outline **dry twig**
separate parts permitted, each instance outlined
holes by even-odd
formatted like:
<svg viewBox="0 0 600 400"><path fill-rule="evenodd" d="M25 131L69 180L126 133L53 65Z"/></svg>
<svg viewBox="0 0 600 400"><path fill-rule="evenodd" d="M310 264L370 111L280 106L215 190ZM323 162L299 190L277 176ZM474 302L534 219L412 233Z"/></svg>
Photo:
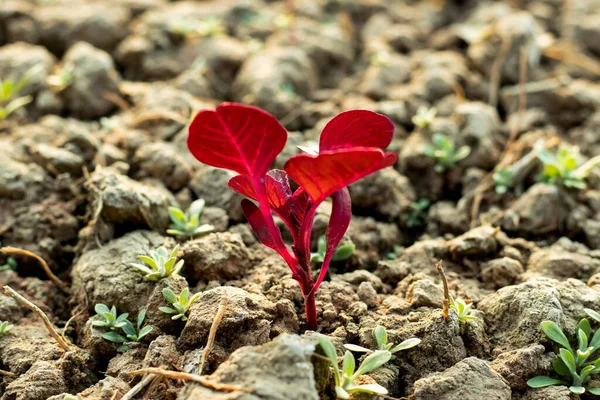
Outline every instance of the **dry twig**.
<svg viewBox="0 0 600 400"><path fill-rule="evenodd" d="M122 400L130 400L134 399L136 395L158 377L155 375L147 375L137 384L126 393L121 399Z"/></svg>
<svg viewBox="0 0 600 400"><path fill-rule="evenodd" d="M443 315L444 319L447 319L449 315L449 310L450 302L448 285L447 281L442 264L441 260L436 263L436 268L439 274L443 284L444 298L442 303L442 307Z"/></svg>
<svg viewBox="0 0 600 400"><path fill-rule="evenodd" d="M232 385L224 384L213 382L206 378L199 375L182 372L168 370L161 368L150 367L128 372L129 375L135 376L147 374L152 374L162 376L171 379L176 379L196 382L206 387L220 391L239 391L251 393L252 390Z"/></svg>
<svg viewBox="0 0 600 400"><path fill-rule="evenodd" d="M12 372L3 370L0 370L0 375L7 376L14 376L16 375Z"/></svg>
<svg viewBox="0 0 600 400"><path fill-rule="evenodd" d="M26 299L10 287L7 285L3 287L4 289L4 293L9 296L12 297L23 306L29 309L39 316L42 319L44 324L49 332L56 341L61 348L65 351L69 351L73 349L71 344L67 343L58 333L44 312L37 306L31 302Z"/></svg>
<svg viewBox="0 0 600 400"><path fill-rule="evenodd" d="M202 354L201 361L199 368L199 374L202 374L204 367L205 362L208 355L212 349L217 330L223 318L228 302L228 297L224 296L218 309L210 329L209 334L205 348Z"/></svg>
<svg viewBox="0 0 600 400"><path fill-rule="evenodd" d="M53 273L43 258L36 254L32 252L26 250L13 247L0 247L0 252L6 254L21 255L33 258L37 260L50 280L60 289L65 293L69 294L69 290L66 284L62 281L55 275Z"/></svg>

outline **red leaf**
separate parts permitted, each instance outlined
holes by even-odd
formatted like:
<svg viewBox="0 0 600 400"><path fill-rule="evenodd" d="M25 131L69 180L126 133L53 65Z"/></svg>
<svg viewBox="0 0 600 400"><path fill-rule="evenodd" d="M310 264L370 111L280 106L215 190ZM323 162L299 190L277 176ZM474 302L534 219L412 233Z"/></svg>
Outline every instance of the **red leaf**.
<svg viewBox="0 0 600 400"><path fill-rule="evenodd" d="M242 211L256 235L262 244L278 252L278 249L266 226L263 216L259 208L252 202L244 198L241 202Z"/></svg>
<svg viewBox="0 0 600 400"><path fill-rule="evenodd" d="M349 192L347 188L343 188L332 194L332 210L329 223L326 230L326 252L319 275L313 287L312 291L316 291L325 277L331 260L339 243L343 237L349 225L351 217L351 200Z"/></svg>
<svg viewBox="0 0 600 400"><path fill-rule="evenodd" d="M323 151L316 157L305 154L301 154L291 157L285 165L285 169L291 179L303 188L311 199L317 205L338 190L374 172L394 164L397 159L396 153L390 152L384 153L381 149L365 148L354 148L352 149L340 149L333 151Z"/></svg>
<svg viewBox="0 0 600 400"><path fill-rule="evenodd" d="M215 110L205 110L198 113L190 126L187 142L189 150L199 161L212 166L232 170L240 174L256 177L264 175L284 146L287 138L287 133L284 127L271 115L255 107L232 103L223 103Z"/></svg>
<svg viewBox="0 0 600 400"><path fill-rule="evenodd" d="M321 134L319 147L321 152L328 150L333 150L342 148L361 147L372 147L384 149L389 145L392 139L394 128L393 124L386 116L367 110L350 110L339 114L335 117L326 125Z"/></svg>
<svg viewBox="0 0 600 400"><path fill-rule="evenodd" d="M309 206L310 201L306 193L300 187L293 195L289 182L288 177L286 172L282 170L272 170L267 173L265 181L265 186L271 210L279 216L286 224L295 238ZM229 180L228 185L235 191L256 201L256 195L250 178L242 175L237 175Z"/></svg>

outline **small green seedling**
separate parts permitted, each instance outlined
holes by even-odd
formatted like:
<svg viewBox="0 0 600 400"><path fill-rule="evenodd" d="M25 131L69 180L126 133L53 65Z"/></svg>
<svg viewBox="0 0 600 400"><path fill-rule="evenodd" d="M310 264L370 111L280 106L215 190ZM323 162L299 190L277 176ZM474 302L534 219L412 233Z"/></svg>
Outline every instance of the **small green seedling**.
<svg viewBox="0 0 600 400"><path fill-rule="evenodd" d="M355 245L351 242L340 245L336 248L332 257L331 261L342 261L347 259L351 257L355 249ZM322 263L324 259L326 252L326 237L323 235L319 237L318 244L317 253L311 253L311 262Z"/></svg>
<svg viewBox="0 0 600 400"><path fill-rule="evenodd" d="M14 258L10 257L8 257L6 264L0 265L0 271L12 270L16 270L18 265L16 260Z"/></svg>
<svg viewBox="0 0 600 400"><path fill-rule="evenodd" d="M419 338L410 338L393 347L394 343L388 343L388 336L385 327L381 326L377 326L373 331L372 335L377 344L377 351L388 351L393 354L400 351L409 349L418 345L421 341ZM369 354L375 352L372 350L361 346L350 344L345 344L344 347L348 350L356 352L367 353ZM395 357L390 358L394 359Z"/></svg>
<svg viewBox="0 0 600 400"><path fill-rule="evenodd" d="M3 321L1 322L0 323L0 336L2 336L9 332L14 326L7 321Z"/></svg>
<svg viewBox="0 0 600 400"><path fill-rule="evenodd" d="M188 19L182 19L176 22L176 23L172 28L172 32L185 38L202 37L206 37L223 35L227 32L223 25L222 20L216 17L210 17L200 21L195 21Z"/></svg>
<svg viewBox="0 0 600 400"><path fill-rule="evenodd" d="M61 92L73 83L74 75L74 69L72 65L68 65L58 70L55 74L48 76L46 81L53 91L57 92Z"/></svg>
<svg viewBox="0 0 600 400"><path fill-rule="evenodd" d="M538 376L530 379L526 382L530 387L537 388L545 387L555 385L569 385L569 390L574 393L580 395L587 391L595 395L600 395L600 388L586 387L586 383L590 381L592 375L600 373L600 359L596 359L592 361L587 361L597 350L600 346L600 329L593 334L588 320L583 318L578 324L577 335L578 344L577 348L573 349L560 327L552 321L542 321L541 328L548 338L557 343L561 346L557 357L552 364L554 369L557 374L563 377L570 378L569 380L557 379L544 376ZM600 315L593 310L585 309L589 316L600 321Z"/></svg>
<svg viewBox="0 0 600 400"><path fill-rule="evenodd" d="M33 97L29 95L18 97L18 94L21 92L34 76L41 72L43 65L39 64L29 69L18 81L0 79L0 120L6 119L19 108L23 107L33 101Z"/></svg>
<svg viewBox="0 0 600 400"><path fill-rule="evenodd" d="M434 170L438 173L442 173L451 168L455 167L457 163L467 157L470 153L471 149L467 146L463 146L457 149L455 144L451 139L444 135L436 132L432 137L432 141L433 145L426 145L424 151L426 155L437 161Z"/></svg>
<svg viewBox="0 0 600 400"><path fill-rule="evenodd" d="M402 250L401 246L395 245L392 251L386 254L386 258L390 260L395 260L398 256Z"/></svg>
<svg viewBox="0 0 600 400"><path fill-rule="evenodd" d="M135 342L140 342L142 338L149 334L154 328L150 326L142 326L146 315L146 310L142 309L139 313L137 319L137 323L135 326L128 320L126 324L122 329L125 334L126 334L126 338L130 341Z"/></svg>
<svg viewBox="0 0 600 400"><path fill-rule="evenodd" d="M449 297L450 305L450 309L456 311L459 321L465 323L469 321L475 320L477 318L470 314L471 312L472 303L467 304L462 298L458 298L454 299L454 297L450 295Z"/></svg>
<svg viewBox="0 0 600 400"><path fill-rule="evenodd" d="M193 237L211 232L214 230L214 226L207 224L200 225L200 219L204 210L206 200L198 199L191 204L187 212L185 213L177 206L171 206L168 210L172 223L170 227L167 231L168 234L176 236Z"/></svg>
<svg viewBox="0 0 600 400"><path fill-rule="evenodd" d="M427 127L431 125L434 120L437 113L437 109L432 107L432 109L424 106L420 106L417 110L416 114L412 117L412 121L414 125L422 129Z"/></svg>
<svg viewBox="0 0 600 400"><path fill-rule="evenodd" d="M493 180L496 193L503 194L513 187L514 183L514 173L512 168L504 168L496 171L493 175Z"/></svg>
<svg viewBox="0 0 600 400"><path fill-rule="evenodd" d="M366 393L376 395L385 395L389 392L382 385L374 384L356 385L355 381L358 377L366 373L374 370L380 367L390 360L392 356L391 352L386 350L382 351L378 350L367 355L357 370L354 357L350 351L346 351L343 360L342 369L339 369L336 350L332 342L325 335L318 335L319 344L332 365L334 372L336 397L340 399L349 399L351 393Z"/></svg>
<svg viewBox="0 0 600 400"><path fill-rule="evenodd" d="M145 273L144 279L151 281L157 281L166 277L179 274L184 264L184 259L177 262L177 258L176 256L179 249L179 244L169 254L167 250L164 246L159 247L156 251L151 251L149 256L141 255L137 257L148 266L136 263L132 264L133 267Z"/></svg>
<svg viewBox="0 0 600 400"><path fill-rule="evenodd" d="M585 180L591 171L600 164L600 156L595 156L579 167L579 155L577 149L566 147L562 147L555 153L545 149L537 152L537 156L543 165L543 170L538 179L543 182L581 190L586 188Z"/></svg>
<svg viewBox="0 0 600 400"><path fill-rule="evenodd" d="M428 213L428 209L431 203L428 199L424 198L414 202L410 205L411 209L407 215L406 222L406 227L413 228L424 225L427 219Z"/></svg>
<svg viewBox="0 0 600 400"><path fill-rule="evenodd" d="M92 322L92 326L102 328L109 329L113 331L119 329L123 328L127 323L128 313L124 313L120 315L117 314L116 306L113 306L110 310L105 304L97 303L94 308L98 316L100 316L102 320L97 320Z"/></svg>
<svg viewBox="0 0 600 400"><path fill-rule="evenodd" d="M189 309L196 300L200 297L201 293L196 293L190 299L189 294L189 289L185 288L178 296L169 288L162 289L163 296L168 302L172 304L172 307L159 307L160 311L169 314L176 314L170 318L173 320L182 319L180 320L184 321L188 320L186 314L188 313Z"/></svg>

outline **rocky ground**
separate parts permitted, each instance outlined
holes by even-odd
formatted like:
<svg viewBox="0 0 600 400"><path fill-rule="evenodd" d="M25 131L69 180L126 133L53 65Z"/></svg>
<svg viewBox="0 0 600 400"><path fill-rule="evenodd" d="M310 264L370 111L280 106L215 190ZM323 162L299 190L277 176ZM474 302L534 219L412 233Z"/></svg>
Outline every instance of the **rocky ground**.
<svg viewBox="0 0 600 400"><path fill-rule="evenodd" d="M38 254L67 286L56 285L31 255L12 255L18 267L0 272L0 284L8 285L42 309L71 346L62 350L38 316L11 298L0 294L0 319L15 326L0 338L1 391L3 400L88 399L334 399L334 393L312 332L305 333L303 297L281 258L257 242L240 212L240 196L227 189L228 172L199 164L186 149L187 124L196 112L227 100L256 105L277 116L290 134L277 168L302 145L314 142L325 123L340 111L361 107L388 115L396 127L391 149L399 153L398 163L351 186L354 216L346 237L357 246L350 260L335 263L317 294L319 332L330 336L341 354L345 342L373 348L372 329L383 324L392 342L418 337L421 343L369 375L395 397L415 400L498 399L577 399L564 385L532 390L525 382L535 375L551 375L555 348L539 327L541 320L556 321L572 339L586 307L600 311L600 170L589 172L583 190L537 181L541 166L534 151L565 145L579 146L582 162L600 153L600 10L598 0L563 1L555 0L296 0L293 15L285 1L238 0L190 1L142 0L5 0L0 3L0 79L17 80L34 66L40 67L19 94L33 100L0 123L0 242ZM202 222L213 224L216 232L182 242L178 257L186 261L181 274L152 283L130 265L162 244L171 250L178 241L165 233L170 223L167 207L177 202L184 210L198 197L207 201ZM122 352L91 326L99 302L135 317L144 308L151 333ZM442 133L460 146L470 146L470 155L441 173L434 170L435 160L425 153L434 133ZM448 320L442 317L443 289L435 263L443 259L451 295L472 301L474 320L463 324L452 311ZM165 378L147 379L128 372L151 367L209 375L211 382L233 385L243 390L225 391L199 383ZM186 321L173 321L158 308L167 305L160 290L201 292ZM517 165L514 182L504 194L495 192L491 174L497 166ZM202 371L198 365L223 299L228 299L213 345ZM437 113L427 126L414 126L419 107L436 107ZM328 209L316 217L313 243L325 230ZM418 212L413 204L424 198L431 204Z"/></svg>

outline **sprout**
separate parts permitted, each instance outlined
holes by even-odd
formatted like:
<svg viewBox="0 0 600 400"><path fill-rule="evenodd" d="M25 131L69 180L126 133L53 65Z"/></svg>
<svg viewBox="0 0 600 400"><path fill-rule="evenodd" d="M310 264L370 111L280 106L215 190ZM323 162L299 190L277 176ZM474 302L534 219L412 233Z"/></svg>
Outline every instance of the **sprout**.
<svg viewBox="0 0 600 400"><path fill-rule="evenodd" d="M14 326L7 321L3 321L1 322L0 323L0 336L2 336L9 332Z"/></svg>
<svg viewBox="0 0 600 400"><path fill-rule="evenodd" d="M449 297L450 303L450 309L455 310L458 316L458 320L465 323L472 320L477 318L471 315L470 316L471 311L472 303L467 304L462 298L453 299L455 298L450 295Z"/></svg>
<svg viewBox="0 0 600 400"><path fill-rule="evenodd" d="M0 120L8 118L13 112L22 107L23 107L33 101L33 97L28 95L26 96L17 97L18 95L35 75L39 74L43 69L43 65L39 64L29 69L18 81L0 79Z"/></svg>
<svg viewBox="0 0 600 400"><path fill-rule="evenodd" d="M178 275L182 268L184 263L184 259L177 262L176 256L180 246L177 244L170 254L168 252L164 246L159 247L156 251L151 251L149 256L141 255L137 257L146 264L144 265L136 263L132 264L133 267L145 273L144 279L151 281L156 281L172 275Z"/></svg>
<svg viewBox="0 0 600 400"><path fill-rule="evenodd" d="M97 314L101 319L92 322L92 326L97 327L113 330L113 331L121 328L126 325L128 314L129 313L125 313L118 316L116 308L114 305L110 310L105 304L97 303L94 308Z"/></svg>
<svg viewBox="0 0 600 400"><path fill-rule="evenodd" d="M7 261L4 265L0 265L0 271L12 270L16 270L18 265L16 260L14 258L10 257L8 257Z"/></svg>
<svg viewBox="0 0 600 400"><path fill-rule="evenodd" d="M377 326L373 331L372 335L377 344L377 351L388 351L393 354L400 351L409 349L418 345L421 341L419 338L411 338L404 341L394 347L394 343L388 343L388 336L385 327L381 326ZM372 354L374 351L361 346L350 344L345 344L344 347L351 351Z"/></svg>
<svg viewBox="0 0 600 400"><path fill-rule="evenodd" d="M545 387L555 385L563 385L568 386L570 391L578 395L585 393L587 391L595 395L600 395L600 388L594 387L586 387L586 383L590 381L592 375L597 375L600 371L600 359L596 359L592 361L588 361L593 354L600 348L600 329L593 334L588 319L583 319L578 323L577 336L578 347L573 349L560 327L554 321L544 321L540 324L541 328L547 337L561 346L557 357L552 364L555 371L558 375L568 379L559 379L543 376L537 376L528 380L527 383L530 387L537 388ZM594 311L589 309L585 309L586 313L595 320L600 321L600 315Z"/></svg>
<svg viewBox="0 0 600 400"><path fill-rule="evenodd" d="M347 259L351 257L355 249L355 245L351 242L341 245L337 246L332 257L331 261L342 261ZM316 253L311 253L311 262L323 263L326 252L326 237L323 235L319 237L318 244L318 248Z"/></svg>
<svg viewBox="0 0 600 400"><path fill-rule="evenodd" d="M197 293L190 298L189 295L189 289L185 288L177 297L172 290L168 288L164 288L162 291L164 298L174 307L159 307L159 310L165 313L170 314L176 314L170 318L173 320L182 319L180 320L184 321L188 320L186 314L188 313L189 309L196 300L200 297L201 293Z"/></svg>
<svg viewBox="0 0 600 400"><path fill-rule="evenodd" d="M493 176L493 180L496 193L501 194L506 193L509 189L513 187L514 183L514 171L510 168L506 168L504 169L500 169L495 172Z"/></svg>
<svg viewBox="0 0 600 400"><path fill-rule="evenodd" d="M545 149L537 152L538 159L543 163L543 170L538 179L543 182L557 185L561 185L568 188L581 189L585 189L586 185L585 180L589 174L600 162L600 156L595 156L579 167L579 155L576 149L572 148L564 147L553 153Z"/></svg>
<svg viewBox="0 0 600 400"><path fill-rule="evenodd" d="M172 223L171 227L166 232L171 235L193 237L214 231L214 226L207 224L200 225L200 219L204 210L205 202L203 199L198 199L191 204L186 214L177 206L171 206L168 210Z"/></svg>
<svg viewBox="0 0 600 400"><path fill-rule="evenodd" d="M431 203L428 199L424 198L410 204L411 210L407 215L406 226L410 228L413 228L424 225L427 219L428 213L428 209Z"/></svg>
<svg viewBox="0 0 600 400"><path fill-rule="evenodd" d="M455 167L457 163L467 157L470 153L471 149L467 146L463 146L457 149L455 144L451 139L440 133L435 133L432 138L433 145L426 145L424 151L426 155L437 161L434 170L438 173L442 173L451 168Z"/></svg>
<svg viewBox="0 0 600 400"><path fill-rule="evenodd" d="M355 360L351 352L347 350L344 355L342 369L339 369L335 347L331 341L325 335L318 335L319 344L326 356L329 360L334 371L335 385L335 390L337 398L342 399L349 399L351 393L366 393L376 395L384 395L388 393L387 389L380 385L374 384L357 385L355 381L359 376L376 369L380 367L390 360L392 356L391 352L386 350L382 351L378 349L367 356L356 370Z"/></svg>
<svg viewBox="0 0 600 400"><path fill-rule="evenodd" d="M437 109L432 107L433 108L429 108L422 106L417 109L416 114L412 117L412 121L414 125L422 129L431 125L437 113Z"/></svg>

